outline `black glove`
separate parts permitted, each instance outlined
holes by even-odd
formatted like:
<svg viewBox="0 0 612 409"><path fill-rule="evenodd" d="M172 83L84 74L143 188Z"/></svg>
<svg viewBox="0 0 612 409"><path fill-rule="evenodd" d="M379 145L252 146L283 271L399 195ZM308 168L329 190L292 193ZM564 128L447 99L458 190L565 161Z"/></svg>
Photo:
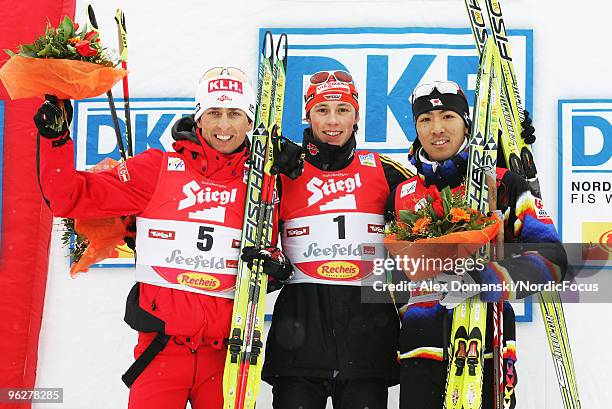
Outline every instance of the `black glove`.
<svg viewBox="0 0 612 409"><path fill-rule="evenodd" d="M274 142L274 164L272 170L275 174L281 173L292 179L296 178L302 174L304 162L304 156L302 147L281 135L277 135L277 126L275 125L272 131L272 135Z"/></svg>
<svg viewBox="0 0 612 409"><path fill-rule="evenodd" d="M249 267L250 268L255 260L263 260L263 272L275 279L279 281L284 282L291 278L293 272L293 268L290 261L279 248L275 247L260 248L252 247L243 248L241 257L242 261L247 262Z"/></svg>
<svg viewBox="0 0 612 409"><path fill-rule="evenodd" d="M49 139L54 139L66 134L73 117L73 108L70 100L59 100L56 96L47 94L45 97L45 102L41 105L33 119L40 135ZM64 112L61 108L62 104L66 113L65 121L64 118ZM57 126L61 121L61 126Z"/></svg>
<svg viewBox="0 0 612 409"><path fill-rule="evenodd" d="M136 248L136 244L135 240L136 236L136 223L135 216L122 216L121 218L126 228L126 234L124 237L124 241L129 248L135 253Z"/></svg>
<svg viewBox="0 0 612 409"><path fill-rule="evenodd" d="M521 124L523 130L521 136L526 144L532 144L536 141L535 133L535 129L532 124L532 120L530 117L530 112L524 109L524 119Z"/></svg>

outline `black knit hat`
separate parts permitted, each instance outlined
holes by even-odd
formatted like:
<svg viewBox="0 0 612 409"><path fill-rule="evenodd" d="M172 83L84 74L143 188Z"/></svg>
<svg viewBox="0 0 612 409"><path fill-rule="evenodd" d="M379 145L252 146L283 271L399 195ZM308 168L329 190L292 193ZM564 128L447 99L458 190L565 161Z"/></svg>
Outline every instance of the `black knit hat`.
<svg viewBox="0 0 612 409"><path fill-rule="evenodd" d="M471 128L471 122L468 103L465 95L457 83L446 81L442 85L447 87L456 88L457 92L447 93L441 93L437 87L438 83L427 84L418 86L415 91L422 87L431 87L431 91L414 99L414 94L413 92L412 105L413 119L416 127L417 117L424 113L435 110L452 110L461 116L468 130L468 135ZM416 137L409 151L408 157L411 162L418 156L418 150L421 146L417 133Z"/></svg>
<svg viewBox="0 0 612 409"><path fill-rule="evenodd" d="M428 95L420 96L413 101L412 108L413 116L415 123L419 115L434 110L452 110L462 117L468 129L471 129L471 122L468 102L462 90L456 93L440 93L436 87Z"/></svg>

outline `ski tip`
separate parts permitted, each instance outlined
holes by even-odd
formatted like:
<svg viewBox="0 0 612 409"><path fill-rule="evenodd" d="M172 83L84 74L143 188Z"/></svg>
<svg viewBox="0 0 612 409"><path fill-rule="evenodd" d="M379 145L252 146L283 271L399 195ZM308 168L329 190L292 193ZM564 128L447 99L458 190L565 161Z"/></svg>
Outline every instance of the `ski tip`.
<svg viewBox="0 0 612 409"><path fill-rule="evenodd" d="M276 58L279 60L283 61L287 58L288 50L288 38L286 33L282 33L280 37L279 38L276 50Z"/></svg>
<svg viewBox="0 0 612 409"><path fill-rule="evenodd" d="M87 12L90 24L92 25L95 30L99 29L98 28L98 26L97 22L93 8L91 4L88 4L87 7Z"/></svg>
<svg viewBox="0 0 612 409"><path fill-rule="evenodd" d="M273 54L274 50L273 43L273 37L271 32L270 31L266 31L264 35L264 37L262 47L262 53L265 58L271 58Z"/></svg>
<svg viewBox="0 0 612 409"><path fill-rule="evenodd" d="M115 19L118 25L120 25L123 31L127 32L126 27L125 20L125 16L121 9L117 8L119 9L116 10Z"/></svg>

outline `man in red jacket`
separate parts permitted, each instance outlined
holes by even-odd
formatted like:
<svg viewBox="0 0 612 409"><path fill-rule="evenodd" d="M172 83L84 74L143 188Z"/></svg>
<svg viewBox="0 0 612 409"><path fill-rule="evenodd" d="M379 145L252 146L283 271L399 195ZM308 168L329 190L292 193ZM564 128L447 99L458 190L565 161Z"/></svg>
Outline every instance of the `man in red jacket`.
<svg viewBox="0 0 612 409"><path fill-rule="evenodd" d="M246 176L248 172L249 144L246 134L252 129L255 109L253 90L246 75L236 68L213 68L205 73L197 88L195 113L176 122L172 129L174 153L150 149L122 163L114 169L100 173L80 172L74 169L74 149L68 128L72 114L70 102L50 98L40 107L34 119L40 134L40 176L42 191L55 216L81 218L136 215L137 233L136 283L128 296L125 321L140 333L135 352L136 361L122 378L130 388L129 408L184 408L189 400L193 408L221 408L223 403L222 384L226 347L224 340L229 334L246 192ZM291 274L291 263L282 258L265 260L264 272L282 281ZM56 131L51 127L62 114L61 103L68 113L63 129Z"/></svg>

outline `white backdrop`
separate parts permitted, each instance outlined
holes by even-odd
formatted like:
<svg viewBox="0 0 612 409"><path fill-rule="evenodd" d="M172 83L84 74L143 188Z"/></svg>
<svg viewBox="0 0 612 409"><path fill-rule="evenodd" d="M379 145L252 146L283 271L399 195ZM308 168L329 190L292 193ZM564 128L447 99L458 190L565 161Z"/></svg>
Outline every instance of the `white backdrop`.
<svg viewBox="0 0 612 409"><path fill-rule="evenodd" d="M221 65L239 66L255 77L258 52L258 33L260 27L450 27L469 28L464 2L457 0L351 1L347 0L325 1L262 0L225 2L209 1L182 1L178 2L93 0L104 43L116 49L116 28L113 20L115 9L120 6L126 15L130 53L130 92L132 98L192 97L198 77L206 67ZM126 406L128 392L119 377L131 363L136 336L122 321L125 298L132 284L132 269L97 269L72 281L68 276L68 263L56 230L52 243L50 269L40 345L37 387L64 387L64 404L55 406L70 409L122 408ZM549 211L557 221L557 109L559 99L612 98L612 81L609 76L612 58L607 42L611 35L609 18L612 8L608 1L598 0L544 2L540 1L506 0L502 4L508 29L532 29L534 46L534 96L533 115L538 137L535 154L541 180L543 197ZM612 361L606 347L612 334L606 319L612 312L611 304L570 304L565 306L583 409L608 409L612 396L607 380ZM538 307L534 305L534 323L518 324L518 409L562 408ZM270 389L263 384L259 407L271 407ZM77 22L85 22L85 2L77 1ZM397 407L397 388L393 388L389 402L389 408ZM610 214L610 207L600 209ZM118 85L116 95L122 95Z"/></svg>

